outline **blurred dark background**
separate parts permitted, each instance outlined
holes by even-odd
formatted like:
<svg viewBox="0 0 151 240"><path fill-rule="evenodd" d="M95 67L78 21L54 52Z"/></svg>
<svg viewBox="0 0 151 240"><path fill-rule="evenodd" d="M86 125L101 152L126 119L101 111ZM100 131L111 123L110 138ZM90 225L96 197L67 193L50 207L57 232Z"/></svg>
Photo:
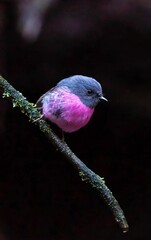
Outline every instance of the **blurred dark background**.
<svg viewBox="0 0 151 240"><path fill-rule="evenodd" d="M101 82L105 96L110 102L103 102L98 106L90 123L84 128L77 132L65 136L67 142L76 154L94 171L105 179L107 186L111 189L124 211L130 226L130 231L124 235L119 229L109 209L90 186L82 182L72 165L59 153L53 148L37 127L31 124L25 116L20 113L19 109L13 108L11 102L6 99L1 99L0 104L0 240L70 240L108 240L112 239L121 240L146 240L150 238L151 220L150 156L151 130L150 126L151 114L151 97L150 92L151 80L151 0L111 0L107 1L99 0L63 0L11 0L0 0L0 73L31 102L35 102L39 97L63 78L76 74L81 74L94 77ZM53 124L53 129L60 133Z"/></svg>

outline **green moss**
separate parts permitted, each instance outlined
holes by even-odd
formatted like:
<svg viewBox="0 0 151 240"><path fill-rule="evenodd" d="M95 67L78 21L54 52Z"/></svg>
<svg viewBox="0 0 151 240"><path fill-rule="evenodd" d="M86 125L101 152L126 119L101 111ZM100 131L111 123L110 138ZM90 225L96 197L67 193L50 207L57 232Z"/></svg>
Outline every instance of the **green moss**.
<svg viewBox="0 0 151 240"><path fill-rule="evenodd" d="M82 171L79 172L79 176L80 176L82 181L89 182L89 177L86 175L88 174L86 174Z"/></svg>

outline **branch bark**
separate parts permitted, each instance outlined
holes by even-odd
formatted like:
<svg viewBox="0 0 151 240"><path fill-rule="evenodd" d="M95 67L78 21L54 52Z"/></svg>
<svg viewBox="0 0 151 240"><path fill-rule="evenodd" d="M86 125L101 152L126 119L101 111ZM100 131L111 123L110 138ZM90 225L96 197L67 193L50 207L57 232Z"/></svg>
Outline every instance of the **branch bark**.
<svg viewBox="0 0 151 240"><path fill-rule="evenodd" d="M78 172L81 177L82 181L89 183L92 187L96 189L100 197L103 198L106 203L112 212L114 216L116 221L119 225L123 232L127 232L129 228L129 227L123 212L118 202L115 198L110 190L106 185L104 181L100 176L96 174L83 163L72 151L67 144L60 139L58 137L51 129L49 125L46 121L42 119L38 121L34 121L41 116L41 114L33 103L28 102L26 98L12 86L1 76L0 77L0 87L2 88L3 92L3 97L8 97L12 100L13 106L14 107L19 107L22 113L24 113L30 120L31 121L38 126L43 133L48 137L50 141L55 147L58 150L65 156Z"/></svg>

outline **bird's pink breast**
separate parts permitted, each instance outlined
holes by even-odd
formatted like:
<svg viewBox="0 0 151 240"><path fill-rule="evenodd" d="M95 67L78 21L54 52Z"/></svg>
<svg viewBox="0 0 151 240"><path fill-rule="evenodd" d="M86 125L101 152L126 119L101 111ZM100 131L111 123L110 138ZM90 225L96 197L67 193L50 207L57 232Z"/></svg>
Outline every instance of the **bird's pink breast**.
<svg viewBox="0 0 151 240"><path fill-rule="evenodd" d="M75 95L64 89L58 89L56 90L55 90L51 93L45 96L43 100L43 113L46 118L53 122L60 127L63 131L68 132L73 132L85 126L89 121L94 111L94 109L88 107L82 103L79 97Z"/></svg>

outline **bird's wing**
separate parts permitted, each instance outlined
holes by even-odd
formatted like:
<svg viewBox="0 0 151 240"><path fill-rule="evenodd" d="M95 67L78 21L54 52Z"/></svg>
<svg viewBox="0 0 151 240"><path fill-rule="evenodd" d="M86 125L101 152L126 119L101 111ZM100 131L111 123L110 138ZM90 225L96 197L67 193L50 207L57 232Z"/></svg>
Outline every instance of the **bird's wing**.
<svg viewBox="0 0 151 240"><path fill-rule="evenodd" d="M44 94L38 99L36 103L36 107L40 110L42 109L43 102L42 102L44 97L49 93L51 93L55 88L56 87L52 88Z"/></svg>

